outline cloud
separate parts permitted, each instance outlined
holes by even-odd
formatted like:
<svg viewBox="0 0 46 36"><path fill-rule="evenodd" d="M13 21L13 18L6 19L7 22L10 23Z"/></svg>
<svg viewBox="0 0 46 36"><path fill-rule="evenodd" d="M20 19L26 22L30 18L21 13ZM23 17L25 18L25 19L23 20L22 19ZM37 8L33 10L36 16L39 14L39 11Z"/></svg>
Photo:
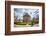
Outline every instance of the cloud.
<svg viewBox="0 0 46 36"><path fill-rule="evenodd" d="M32 18L36 16L39 11L38 9L34 9L28 8L14 8L15 16L17 16L21 18L24 18L22 17L24 13L28 13Z"/></svg>

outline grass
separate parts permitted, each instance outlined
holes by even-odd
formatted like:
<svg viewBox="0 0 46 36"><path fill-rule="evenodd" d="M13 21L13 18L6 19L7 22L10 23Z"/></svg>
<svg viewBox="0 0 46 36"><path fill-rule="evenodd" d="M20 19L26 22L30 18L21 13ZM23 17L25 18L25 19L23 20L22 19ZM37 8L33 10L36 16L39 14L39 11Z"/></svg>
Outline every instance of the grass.
<svg viewBox="0 0 46 36"><path fill-rule="evenodd" d="M23 25L30 24L31 26L32 22L14 22L14 24L21 25Z"/></svg>

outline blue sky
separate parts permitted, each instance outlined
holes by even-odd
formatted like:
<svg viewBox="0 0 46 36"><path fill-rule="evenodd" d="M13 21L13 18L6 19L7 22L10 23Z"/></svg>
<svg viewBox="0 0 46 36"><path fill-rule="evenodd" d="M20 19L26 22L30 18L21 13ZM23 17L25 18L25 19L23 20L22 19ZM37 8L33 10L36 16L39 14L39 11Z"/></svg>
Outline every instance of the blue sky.
<svg viewBox="0 0 46 36"><path fill-rule="evenodd" d="M14 12L15 16L19 16L17 17L22 19L24 14L27 13L33 18L34 17L38 17L35 15L39 15L39 9L35 9L27 8L14 8Z"/></svg>

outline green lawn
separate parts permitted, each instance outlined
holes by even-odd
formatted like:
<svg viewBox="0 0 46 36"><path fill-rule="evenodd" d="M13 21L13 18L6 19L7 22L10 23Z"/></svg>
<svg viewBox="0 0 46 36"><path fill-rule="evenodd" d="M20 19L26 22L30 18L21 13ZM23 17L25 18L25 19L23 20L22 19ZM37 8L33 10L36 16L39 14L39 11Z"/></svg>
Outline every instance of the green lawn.
<svg viewBox="0 0 46 36"><path fill-rule="evenodd" d="M32 22L14 22L14 24L21 25L23 25L30 24L31 26Z"/></svg>

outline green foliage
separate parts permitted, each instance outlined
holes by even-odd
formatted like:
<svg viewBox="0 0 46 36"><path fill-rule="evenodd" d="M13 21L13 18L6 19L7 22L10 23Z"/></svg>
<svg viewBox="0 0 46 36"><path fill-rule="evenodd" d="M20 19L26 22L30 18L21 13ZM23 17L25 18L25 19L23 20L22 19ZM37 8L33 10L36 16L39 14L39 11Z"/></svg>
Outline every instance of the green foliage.
<svg viewBox="0 0 46 36"><path fill-rule="evenodd" d="M24 25L28 24L32 26L34 25L34 19L30 22L14 22L14 24L19 25Z"/></svg>
<svg viewBox="0 0 46 36"><path fill-rule="evenodd" d="M21 25L31 24L30 25L33 23L29 22L15 22L14 24Z"/></svg>
<svg viewBox="0 0 46 36"><path fill-rule="evenodd" d="M35 25L34 24L34 20L33 18L31 26Z"/></svg>

